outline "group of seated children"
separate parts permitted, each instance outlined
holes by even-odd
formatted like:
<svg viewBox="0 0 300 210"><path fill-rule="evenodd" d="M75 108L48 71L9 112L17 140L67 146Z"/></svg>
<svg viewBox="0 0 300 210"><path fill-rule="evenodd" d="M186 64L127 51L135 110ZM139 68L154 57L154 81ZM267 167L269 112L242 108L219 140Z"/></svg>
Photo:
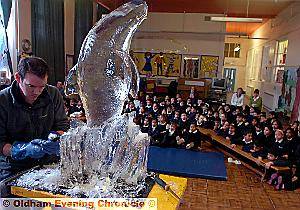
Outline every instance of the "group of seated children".
<svg viewBox="0 0 300 210"><path fill-rule="evenodd" d="M290 173L273 175L270 184L276 184L277 189L295 189L300 185L300 181L297 179L300 165L300 146L299 142L300 128L300 124L296 121L284 131L280 121L277 118L275 112L270 112L268 116L263 112L253 107L246 106L242 107L235 107L228 105L224 105L217 107L212 106L201 99L197 99L192 95L185 102L178 93L173 99L168 96L159 100L155 96L152 98L148 95L143 98L131 98L124 106L124 113L135 112L134 122L140 126L142 132L149 134L151 141L151 145L163 147L169 147L184 148L192 150L201 150L201 135L197 127L202 127L214 130L219 135L224 137L225 141L230 142L232 149L240 145L244 151L259 159L268 159L269 161L266 165L267 168L273 166L290 166L291 170ZM284 185L284 182L289 184Z"/></svg>
<svg viewBox="0 0 300 210"><path fill-rule="evenodd" d="M79 99L77 100L73 98L65 98L64 101L64 106L66 114L69 118L76 118L81 119L85 118L85 111L83 107L82 101ZM82 120L85 121L85 120L86 119Z"/></svg>
<svg viewBox="0 0 300 210"><path fill-rule="evenodd" d="M197 128L196 109L190 105L192 100L188 101L188 106L179 96L175 99L167 96L162 100L158 101L156 97L151 98L148 96L141 100L137 98L131 100L125 105L124 112L127 113L134 111L136 113L134 120L137 125L140 125L141 131L149 134L151 145L163 147L169 147L184 148L192 150L201 150L201 138L199 130Z"/></svg>

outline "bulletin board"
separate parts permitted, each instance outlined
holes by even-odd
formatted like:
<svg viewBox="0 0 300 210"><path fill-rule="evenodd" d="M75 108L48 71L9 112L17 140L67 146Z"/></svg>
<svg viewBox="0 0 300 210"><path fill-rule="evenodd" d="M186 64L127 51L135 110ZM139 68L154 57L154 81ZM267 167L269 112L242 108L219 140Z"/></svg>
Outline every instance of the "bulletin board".
<svg viewBox="0 0 300 210"><path fill-rule="evenodd" d="M166 56L166 67L165 76L170 77L179 77L180 75L181 64L181 60L182 56L178 54L174 53L167 53Z"/></svg>
<svg viewBox="0 0 300 210"><path fill-rule="evenodd" d="M203 55L201 57L201 64L200 77L203 78L210 78L217 77L218 71L218 66L219 56Z"/></svg>
<svg viewBox="0 0 300 210"><path fill-rule="evenodd" d="M154 69L155 63L154 58L157 54L156 53L146 52L134 52L132 58L136 65L138 69L140 74L143 75L153 75L153 76L157 75L157 71L155 67Z"/></svg>
<svg viewBox="0 0 300 210"><path fill-rule="evenodd" d="M200 56L194 55L183 55L182 62L182 69L180 77L182 78L189 79L196 79L200 78Z"/></svg>
<svg viewBox="0 0 300 210"><path fill-rule="evenodd" d="M132 58L134 61L139 71L139 73L143 75L160 76L175 77L180 76L181 58L182 57L180 54L172 53L164 53L142 52L134 52L132 56Z"/></svg>
<svg viewBox="0 0 300 210"><path fill-rule="evenodd" d="M279 96L278 103L278 109L281 111L285 110L284 111L288 114L286 115L291 116L291 121L297 120L299 116L300 98L300 68L294 67L289 67L284 71L281 91L281 95Z"/></svg>

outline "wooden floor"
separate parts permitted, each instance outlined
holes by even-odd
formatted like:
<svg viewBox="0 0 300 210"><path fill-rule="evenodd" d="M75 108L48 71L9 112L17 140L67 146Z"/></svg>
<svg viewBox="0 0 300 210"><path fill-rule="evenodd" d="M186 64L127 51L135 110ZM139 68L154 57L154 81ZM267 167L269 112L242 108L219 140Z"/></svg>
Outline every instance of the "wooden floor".
<svg viewBox="0 0 300 210"><path fill-rule="evenodd" d="M273 187L265 183L260 183L260 177L253 172L241 165L236 165L233 163L226 163L228 179L227 181L218 181L202 179L188 179L188 185L183 197L183 201L180 205L178 209L187 209L191 210L202 209L283 209L287 210L296 209L300 210L300 191L291 192L287 191L275 191ZM214 150L211 146L205 145L206 150Z"/></svg>

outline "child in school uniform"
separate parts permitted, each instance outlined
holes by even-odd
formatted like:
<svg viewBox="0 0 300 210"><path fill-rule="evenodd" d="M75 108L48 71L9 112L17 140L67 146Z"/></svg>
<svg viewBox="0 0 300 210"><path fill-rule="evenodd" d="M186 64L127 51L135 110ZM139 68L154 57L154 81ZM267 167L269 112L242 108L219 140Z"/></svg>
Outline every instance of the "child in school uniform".
<svg viewBox="0 0 300 210"><path fill-rule="evenodd" d="M275 141L275 138L272 126L268 125L267 125L264 127L263 134L264 132L263 145L265 155L263 156L267 156L268 153L271 149L272 148Z"/></svg>
<svg viewBox="0 0 300 210"><path fill-rule="evenodd" d="M295 165L294 163L291 168L290 173L286 174L284 174L278 177L277 185L275 187L276 190L282 190L280 189L291 191L295 190L299 188L300 188L300 165ZM280 185L280 181L282 180L282 185Z"/></svg>
<svg viewBox="0 0 300 210"><path fill-rule="evenodd" d="M249 129L244 132L244 136L243 141L242 139L243 145L242 150L246 152L251 152L249 151L253 150L254 144L253 140L252 131Z"/></svg>
<svg viewBox="0 0 300 210"><path fill-rule="evenodd" d="M221 136L226 137L226 136L229 131L230 124L227 120L223 125L224 126L221 126L219 130L215 133L217 133L217 135Z"/></svg>
<svg viewBox="0 0 300 210"><path fill-rule="evenodd" d="M159 146L164 147L177 147L177 140L181 139L180 138L178 130L178 127L176 123L171 123L170 127L166 132L164 135L163 139Z"/></svg>
<svg viewBox="0 0 300 210"><path fill-rule="evenodd" d="M151 145L159 145L161 141L160 136L160 132L158 128L158 124L156 119L153 119L151 125L151 127L149 129L148 134L150 137L150 141Z"/></svg>
<svg viewBox="0 0 300 210"><path fill-rule="evenodd" d="M204 127L205 124L207 120L205 116L206 115L200 114L197 120L196 125L200 127Z"/></svg>
<svg viewBox="0 0 300 210"><path fill-rule="evenodd" d="M230 141L231 147L234 148L237 146L235 145L239 145L241 144L239 135L237 135L236 130L236 125L232 123L233 124L230 124L228 132L225 136L225 139L229 141Z"/></svg>
<svg viewBox="0 0 300 210"><path fill-rule="evenodd" d="M152 107L152 109L151 113L154 119L158 119L158 117L160 113L159 107L157 103L154 103Z"/></svg>
<svg viewBox="0 0 300 210"><path fill-rule="evenodd" d="M150 128L150 123L148 118L145 118L143 122L143 125L141 127L141 132L144 133L148 133Z"/></svg>
<svg viewBox="0 0 300 210"><path fill-rule="evenodd" d="M270 151L273 151L273 154L276 154L277 158L267 163L266 164L266 168L270 168L272 165L277 166L286 166L287 164L286 158L284 157L287 153L287 145L284 139L284 134L282 130L276 130L275 135L275 141Z"/></svg>
<svg viewBox="0 0 300 210"><path fill-rule="evenodd" d="M215 120L215 123L213 129L216 133L219 133L221 128L221 125L220 120Z"/></svg>
<svg viewBox="0 0 300 210"><path fill-rule="evenodd" d="M241 137L243 136L243 132L245 131L246 127L243 119L243 115L242 113L238 113L236 117L236 131L237 135Z"/></svg>
<svg viewBox="0 0 300 210"><path fill-rule="evenodd" d="M201 135L197 128L196 129L196 124L192 123L190 126L190 128L185 137L186 139L185 138L186 149L195 150L201 150Z"/></svg>
<svg viewBox="0 0 300 210"><path fill-rule="evenodd" d="M258 123L259 124L256 124L254 128L255 130L253 134L254 143L254 147L253 148L250 152L252 153L252 156L258 158L258 157L263 158L267 157L266 156L266 154L264 152L264 135L262 129L262 124Z"/></svg>
<svg viewBox="0 0 300 210"><path fill-rule="evenodd" d="M179 130L181 133L182 135L183 133L188 131L190 126L190 122L188 120L187 115L186 113L182 113L181 116L181 118L179 122Z"/></svg>

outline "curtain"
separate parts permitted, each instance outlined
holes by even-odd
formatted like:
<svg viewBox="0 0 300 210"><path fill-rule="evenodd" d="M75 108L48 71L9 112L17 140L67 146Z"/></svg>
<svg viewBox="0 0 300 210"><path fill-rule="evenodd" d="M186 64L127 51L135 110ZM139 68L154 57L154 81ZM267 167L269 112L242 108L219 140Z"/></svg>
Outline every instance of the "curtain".
<svg viewBox="0 0 300 210"><path fill-rule="evenodd" d="M75 23L74 29L75 33L74 42L74 51L75 49L74 55L76 62L77 60L80 52L81 46L84 40L84 39L93 25L93 1L91 0L75 0L75 19L74 23Z"/></svg>
<svg viewBox="0 0 300 210"><path fill-rule="evenodd" d="M65 63L64 40L64 0L31 0L32 20L32 50L34 55L42 58L49 64L50 70L48 80L49 84L54 84L58 81L64 81L65 77Z"/></svg>
<svg viewBox="0 0 300 210"><path fill-rule="evenodd" d="M5 55L6 62L11 73L13 73L11 59L8 47L7 48L7 43L8 39L6 31L5 31L7 28L10 15L10 13L12 5L12 0L0 0L1 6L0 4L0 9L2 6L2 12L3 17L2 19L4 26L4 40L0 42L4 42L1 44L4 44L6 47L5 51L6 57Z"/></svg>

